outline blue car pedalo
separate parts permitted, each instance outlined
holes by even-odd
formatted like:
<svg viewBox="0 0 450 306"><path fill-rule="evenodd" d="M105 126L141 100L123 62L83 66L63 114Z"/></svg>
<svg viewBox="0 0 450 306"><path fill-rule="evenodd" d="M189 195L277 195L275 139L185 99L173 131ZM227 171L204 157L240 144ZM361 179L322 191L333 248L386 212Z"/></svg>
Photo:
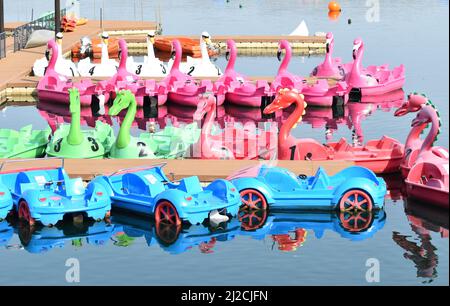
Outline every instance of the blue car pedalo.
<svg viewBox="0 0 450 306"><path fill-rule="evenodd" d="M17 213L20 220L24 221L32 226L37 222L41 223L45 226L51 226L62 220L66 214L81 214L98 221L110 216L111 203L103 186L95 183L90 183L86 188L80 178L71 179L65 171L63 165L59 167L25 168L6 171L2 171L4 164L0 167L0 190L12 198L13 206L13 210Z"/></svg>
<svg viewBox="0 0 450 306"><path fill-rule="evenodd" d="M2 179L0 175L0 222L7 217L10 211L12 210L13 206L13 201L10 193L7 187L2 183Z"/></svg>
<svg viewBox="0 0 450 306"><path fill-rule="evenodd" d="M284 168L263 165L244 169L227 178L236 186L241 195L243 205L251 209L283 209L302 210L306 209L329 210L338 210L348 212L369 211L383 208L386 191L386 185L383 179L376 176L371 170L357 166L349 167L333 176L328 176L323 168L319 168L315 176L296 175Z"/></svg>
<svg viewBox="0 0 450 306"><path fill-rule="evenodd" d="M184 220L194 225L208 220L213 223L219 223L227 221L231 217L237 216L241 202L239 193L229 181L219 179L212 182L206 187L202 187L197 176L183 178L177 182L173 182L168 179L162 169L165 164L159 164L146 167L140 167L120 170L108 176L98 176L91 182L103 185L111 199L113 208L137 213L154 215L156 221L180 225Z"/></svg>

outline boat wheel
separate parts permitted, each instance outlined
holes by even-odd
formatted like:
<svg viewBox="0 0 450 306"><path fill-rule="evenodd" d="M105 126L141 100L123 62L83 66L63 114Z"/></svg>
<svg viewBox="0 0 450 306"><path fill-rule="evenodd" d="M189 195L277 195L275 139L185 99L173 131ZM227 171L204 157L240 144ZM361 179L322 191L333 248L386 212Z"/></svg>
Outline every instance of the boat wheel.
<svg viewBox="0 0 450 306"><path fill-rule="evenodd" d="M167 201L161 201L156 208L155 213L155 219L157 224L160 223L170 224L177 225L181 225L182 223L177 211L175 207L171 202Z"/></svg>
<svg viewBox="0 0 450 306"><path fill-rule="evenodd" d="M251 189L245 189L240 192L240 194L242 203L245 208L252 209L261 209L266 210L267 208L267 202L264 196L259 192L255 190Z"/></svg>
<svg viewBox="0 0 450 306"><path fill-rule="evenodd" d="M339 203L339 207L341 212L363 212L372 211L373 205L371 197L365 192L361 190L355 189L354 190L350 190L345 193L342 197Z"/></svg>
<svg viewBox="0 0 450 306"><path fill-rule="evenodd" d="M24 247L28 246L32 238L33 234L35 230L34 226L29 226L31 225L27 222L23 220L20 220L18 226L18 236L21 243Z"/></svg>
<svg viewBox="0 0 450 306"><path fill-rule="evenodd" d="M241 209L239 212L238 218L241 223L241 228L246 231L250 231L258 229L262 227L265 223L267 219L268 214L267 210L257 210Z"/></svg>
<svg viewBox="0 0 450 306"><path fill-rule="evenodd" d="M346 212L341 212L339 216L339 219L344 229L350 232L359 232L367 230L372 223L373 215L371 212L365 211L367 212L358 212L354 213Z"/></svg>
<svg viewBox="0 0 450 306"><path fill-rule="evenodd" d="M158 239L163 245L168 246L172 244L177 241L178 238L182 228L182 225L170 224L163 222L156 222L156 235Z"/></svg>
<svg viewBox="0 0 450 306"><path fill-rule="evenodd" d="M32 218L28 203L24 200L21 200L19 203L18 213L19 219L24 221L28 223L31 227L32 226L36 223L35 222L34 218Z"/></svg>

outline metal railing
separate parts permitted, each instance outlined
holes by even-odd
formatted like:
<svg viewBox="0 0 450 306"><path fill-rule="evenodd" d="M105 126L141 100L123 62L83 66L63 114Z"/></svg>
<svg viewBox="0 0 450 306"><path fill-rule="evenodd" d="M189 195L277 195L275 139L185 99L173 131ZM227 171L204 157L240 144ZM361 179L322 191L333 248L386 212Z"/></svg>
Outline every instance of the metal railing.
<svg viewBox="0 0 450 306"><path fill-rule="evenodd" d="M6 34L7 33L3 32L1 33L0 34L0 59L5 58L6 56Z"/></svg>
<svg viewBox="0 0 450 306"><path fill-rule="evenodd" d="M55 16L54 12L46 15L40 18L29 23L23 25L14 29L13 33L14 39L14 52L21 50L25 47L33 31L38 30L50 30L55 31ZM66 13L66 9L61 9L61 16L64 16Z"/></svg>

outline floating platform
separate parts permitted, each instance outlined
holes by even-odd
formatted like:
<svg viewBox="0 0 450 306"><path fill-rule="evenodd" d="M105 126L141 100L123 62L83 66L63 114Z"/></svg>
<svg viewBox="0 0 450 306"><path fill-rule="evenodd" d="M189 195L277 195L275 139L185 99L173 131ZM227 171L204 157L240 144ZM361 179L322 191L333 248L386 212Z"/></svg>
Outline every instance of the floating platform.
<svg viewBox="0 0 450 306"><path fill-rule="evenodd" d="M314 175L319 166L324 167L328 174L333 175L342 170L350 166L355 165L351 162L341 161L265 161L261 162L257 161L241 160L210 160L188 159L162 160L124 159L65 159L64 166L70 177L80 177L87 182L98 175L107 175L122 169L146 166L162 163L166 163L165 172L171 180L178 180L185 177L194 176L198 176L201 182L209 182L215 179L220 178L224 179L234 172L250 166L255 166L262 163L277 166L284 167L296 174ZM2 171L28 168L55 167L61 165L61 159L43 159L26 160L18 162L9 162L4 165ZM4 159L0 159L0 164L4 162Z"/></svg>

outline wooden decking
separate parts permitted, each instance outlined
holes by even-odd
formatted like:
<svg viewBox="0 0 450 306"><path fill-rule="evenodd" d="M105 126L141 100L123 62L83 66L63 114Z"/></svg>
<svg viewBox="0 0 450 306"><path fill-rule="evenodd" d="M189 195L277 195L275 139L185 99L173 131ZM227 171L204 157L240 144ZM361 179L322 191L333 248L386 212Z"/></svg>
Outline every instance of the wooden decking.
<svg viewBox="0 0 450 306"><path fill-rule="evenodd" d="M154 160L132 159L123 160L117 159L89 160L91 159L65 159L64 164L67 173L72 177L81 177L85 180L90 180L97 175L111 174L121 169L153 165L162 163L166 163L165 172L170 179L175 180L190 176L198 176L201 181L208 182L218 178L225 178L234 172L250 166L255 166L261 163L257 161L239 160L198 160L194 159L172 160ZM332 175L354 164L350 162L340 161L274 161L270 164L277 166L284 167L296 174L314 175L319 166L324 167L328 174ZM36 159L16 162L9 160L3 167L1 171L29 168L33 168L52 167L61 165L61 160L57 159ZM5 161L0 159L0 164Z"/></svg>
<svg viewBox="0 0 450 306"><path fill-rule="evenodd" d="M8 83L21 81L23 77L29 75L33 65L36 60L42 57L47 47L43 46L30 49L24 49L17 52L13 52L13 42L12 38L7 38L7 57L0 60L0 92L6 89ZM93 36L98 34L103 31L136 31L141 34L139 31L144 31L155 30L158 25L154 22L118 21L103 21L103 28L100 27L100 22L93 20L82 26L77 27L75 32L64 34L64 46L63 53L70 51L72 45L78 41L83 36ZM1 100L1 93L0 95L0 102Z"/></svg>

